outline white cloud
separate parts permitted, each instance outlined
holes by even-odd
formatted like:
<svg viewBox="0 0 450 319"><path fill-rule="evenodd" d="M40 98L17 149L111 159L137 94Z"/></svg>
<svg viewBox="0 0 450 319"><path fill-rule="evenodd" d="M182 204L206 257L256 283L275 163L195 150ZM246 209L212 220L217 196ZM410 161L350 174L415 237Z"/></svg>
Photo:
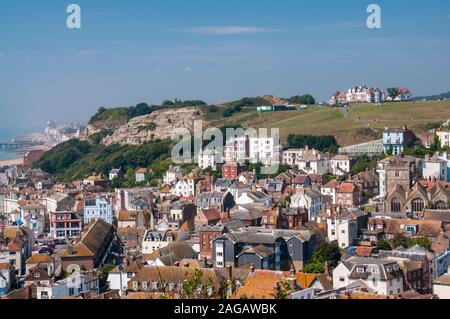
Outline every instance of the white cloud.
<svg viewBox="0 0 450 319"><path fill-rule="evenodd" d="M183 66L183 70L186 72L190 72L193 71L193 68L189 66L185 66L184 68Z"/></svg>
<svg viewBox="0 0 450 319"><path fill-rule="evenodd" d="M204 27L196 27L181 29L181 31L192 33L200 34L221 35L246 34L252 34L272 32L277 32L282 30L275 29L271 29L259 27L231 26L208 26Z"/></svg>

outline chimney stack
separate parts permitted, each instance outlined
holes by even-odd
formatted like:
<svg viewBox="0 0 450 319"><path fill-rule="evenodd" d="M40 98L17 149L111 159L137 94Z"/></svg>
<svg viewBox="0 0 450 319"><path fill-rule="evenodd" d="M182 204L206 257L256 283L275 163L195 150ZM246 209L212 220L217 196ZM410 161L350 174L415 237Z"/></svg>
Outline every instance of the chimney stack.
<svg viewBox="0 0 450 319"><path fill-rule="evenodd" d="M251 273L254 273L255 271L255 265L253 264L251 264L250 269Z"/></svg>
<svg viewBox="0 0 450 319"><path fill-rule="evenodd" d="M233 275L232 265L233 264L229 263L227 264L227 268L229 280L232 280L233 276L232 273Z"/></svg>
<svg viewBox="0 0 450 319"><path fill-rule="evenodd" d="M70 243L67 248L68 255L71 256L72 256L74 252L73 251L73 247Z"/></svg>

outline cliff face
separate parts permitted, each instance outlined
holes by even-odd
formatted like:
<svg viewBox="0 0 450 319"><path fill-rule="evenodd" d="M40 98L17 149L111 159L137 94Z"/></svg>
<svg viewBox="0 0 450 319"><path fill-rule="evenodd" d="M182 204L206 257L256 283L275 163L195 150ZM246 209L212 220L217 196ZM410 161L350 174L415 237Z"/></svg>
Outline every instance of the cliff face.
<svg viewBox="0 0 450 319"><path fill-rule="evenodd" d="M102 144L109 146L114 144L127 145L140 145L146 142L157 139L170 139L173 131L179 128L186 128L192 132L195 120L201 120L201 113L199 109L195 108L181 108L179 109L159 110L147 115L134 118L127 123L121 126L111 135L102 140Z"/></svg>
<svg viewBox="0 0 450 319"><path fill-rule="evenodd" d="M125 119L121 120L113 121L99 121L92 124L87 125L80 138L82 140L87 140L91 135L104 131L115 130L119 128L123 125L127 123Z"/></svg>

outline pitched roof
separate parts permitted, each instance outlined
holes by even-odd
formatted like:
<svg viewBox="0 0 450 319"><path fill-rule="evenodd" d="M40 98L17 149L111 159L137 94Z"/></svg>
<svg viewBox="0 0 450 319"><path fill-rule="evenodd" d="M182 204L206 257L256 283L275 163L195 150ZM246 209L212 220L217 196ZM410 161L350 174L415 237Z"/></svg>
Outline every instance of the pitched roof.
<svg viewBox="0 0 450 319"><path fill-rule="evenodd" d="M338 192L343 193L351 193L359 191L359 190L358 186L353 183L342 183L339 185Z"/></svg>
<svg viewBox="0 0 450 319"><path fill-rule="evenodd" d="M369 218L370 223L374 222L380 224L384 224L384 228L386 233L390 234L405 233L406 231L406 226L417 226L417 236L427 237L431 237L435 238L441 233L442 229L442 222L438 221L430 220L426 220L400 219L395 219Z"/></svg>
<svg viewBox="0 0 450 319"><path fill-rule="evenodd" d="M450 210L425 210L423 218L426 220L430 220L439 221L447 223L450 223Z"/></svg>
<svg viewBox="0 0 450 319"><path fill-rule="evenodd" d="M52 257L46 254L34 254L36 255L32 255L29 259L26 260L26 264L33 264L46 263L50 263L55 261L56 260Z"/></svg>
<svg viewBox="0 0 450 319"><path fill-rule="evenodd" d="M274 250L271 249L266 246L262 245L258 245L258 246L250 248L245 250L240 254L238 256L242 254L255 254L259 256L260 257L265 258L271 256L275 254Z"/></svg>
<svg viewBox="0 0 450 319"><path fill-rule="evenodd" d="M90 225L87 231L83 233L81 239L73 247L73 254L69 254L68 248L61 254L61 257L70 257L74 256L79 257L92 257L97 255L103 245L104 242L111 230L113 226L100 219Z"/></svg>
<svg viewBox="0 0 450 319"><path fill-rule="evenodd" d="M276 283L283 282L286 278L285 273L281 271L261 270L256 270L250 273L247 278L244 285L237 290L234 297L237 299L241 298L262 299L274 299L275 287Z"/></svg>
<svg viewBox="0 0 450 319"><path fill-rule="evenodd" d="M323 189L337 189L339 186L339 184L337 180L335 179L330 181L326 184L320 187Z"/></svg>
<svg viewBox="0 0 450 319"><path fill-rule="evenodd" d="M221 214L219 209L215 208L211 208L209 209L201 210L201 211L207 220L210 221L220 220L221 218Z"/></svg>
<svg viewBox="0 0 450 319"><path fill-rule="evenodd" d="M198 259L198 254L194 250L188 243L184 242L176 242L170 244L167 246L160 249L156 251L156 254L150 257L150 260L158 259L166 266L171 266L180 261L184 259Z"/></svg>
<svg viewBox="0 0 450 319"><path fill-rule="evenodd" d="M144 266L128 283L128 289L133 291L133 282L137 282L142 283L142 282L151 283L156 282L160 284L162 280L165 283L172 283L180 285L184 282L184 280L191 277L195 274L196 270L195 268L176 267L164 266L160 267L148 266ZM202 269L202 282L205 286L210 282L212 282L216 291L220 290L220 283L216 274L213 269Z"/></svg>
<svg viewBox="0 0 450 319"><path fill-rule="evenodd" d="M436 284L450 286L450 274L447 273L436 279L435 278L434 284Z"/></svg>

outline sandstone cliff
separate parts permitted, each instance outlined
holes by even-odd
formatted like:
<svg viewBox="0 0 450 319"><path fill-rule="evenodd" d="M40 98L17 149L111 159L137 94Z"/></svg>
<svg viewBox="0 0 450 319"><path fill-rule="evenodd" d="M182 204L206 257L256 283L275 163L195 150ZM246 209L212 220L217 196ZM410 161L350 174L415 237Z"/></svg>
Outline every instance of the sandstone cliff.
<svg viewBox="0 0 450 319"><path fill-rule="evenodd" d="M140 145L146 142L157 139L170 139L173 131L178 128L186 128L192 132L195 120L201 120L201 113L199 109L195 108L180 108L178 109L172 109L156 111L148 115L137 117L132 119L127 123L121 126L111 135L106 137L102 140L102 144L109 145L117 144L124 145Z"/></svg>

